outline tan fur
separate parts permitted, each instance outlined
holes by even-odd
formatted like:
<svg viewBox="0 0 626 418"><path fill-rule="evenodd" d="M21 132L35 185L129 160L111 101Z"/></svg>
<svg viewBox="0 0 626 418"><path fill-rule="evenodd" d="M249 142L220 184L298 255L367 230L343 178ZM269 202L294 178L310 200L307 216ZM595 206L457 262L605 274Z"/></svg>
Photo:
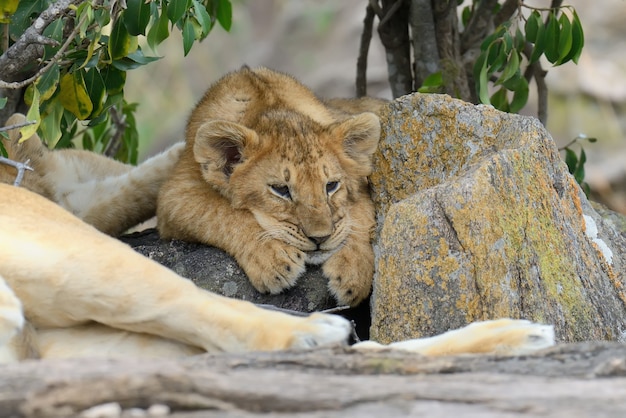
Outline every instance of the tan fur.
<svg viewBox="0 0 626 418"><path fill-rule="evenodd" d="M70 149L51 151L43 144L37 135L22 141L18 130L13 130L9 132L10 139L3 141L11 159L21 162L28 161L33 170L26 172L21 186L37 193L55 202L103 232L112 235L117 235L129 228L154 216L156 212L156 200L159 188L169 175L183 148L183 144L177 144L165 152L149 159L137 168L91 152ZM16 175L16 170L12 167L0 164L0 182L12 184ZM25 116L16 113L7 121L7 125L18 124L25 121Z"/></svg>
<svg viewBox="0 0 626 418"><path fill-rule="evenodd" d="M21 143L15 131L5 145L14 160L30 160L35 172L27 172L22 185L49 199L14 186L0 185L0 363L32 358L93 356L176 357L208 351L272 350L344 343L351 328L346 320L330 315L315 314L303 319L260 309L249 303L227 299L208 292L100 232L67 211L71 211L104 232L115 234L153 212L156 193L180 154L181 144L135 168L83 151L48 151L36 137ZM340 301L355 304L368 294L374 261L368 235L373 223L373 210L366 183L380 127L374 114L349 115L378 108L382 102L374 100L320 102L293 78L263 69L233 73L214 85L190 119L186 148L166 192L161 196L164 234L218 245L236 255L258 288L275 292L291 285L303 270L305 262L322 262L331 288ZM432 355L467 353L523 354L555 343L552 327L509 319L476 323L435 337L405 341L384 346L371 342L359 344L358 349L387 347ZM0 182L13 183L16 169L0 164ZM281 197L270 186L289 186L290 198ZM320 248L330 257L316 251L312 238L321 242ZM336 180L341 183L327 194L326 187ZM24 121L18 114L8 124Z"/></svg>
<svg viewBox="0 0 626 418"><path fill-rule="evenodd" d="M135 252L124 244L99 232L49 200L21 188L0 184L0 317L0 361L10 361L21 357L14 348L16 344L6 344L22 326L21 305L25 316L40 334L38 342L41 357L89 355L123 356L134 355L187 355L203 351L271 350L341 343L347 338L350 328L346 320L330 315L316 314L304 319L258 308L247 302L228 299L199 289L191 282Z"/></svg>
<svg viewBox="0 0 626 418"><path fill-rule="evenodd" d="M311 91L289 76L263 68L255 69L244 68L222 78L207 91L192 113L187 126L185 149L169 180L161 188L158 205L158 227L162 237L196 241L219 247L233 255L259 291L277 293L292 286L305 269L305 264L323 264L323 271L329 280L329 288L341 304L356 305L369 295L373 274L374 257L370 241L370 233L374 224L374 209L369 194L367 178L372 169L371 157L376 148L380 133L379 119L372 113L358 113L365 109L378 109L381 102L371 101L358 106L353 102L335 102L332 108L320 101Z"/></svg>

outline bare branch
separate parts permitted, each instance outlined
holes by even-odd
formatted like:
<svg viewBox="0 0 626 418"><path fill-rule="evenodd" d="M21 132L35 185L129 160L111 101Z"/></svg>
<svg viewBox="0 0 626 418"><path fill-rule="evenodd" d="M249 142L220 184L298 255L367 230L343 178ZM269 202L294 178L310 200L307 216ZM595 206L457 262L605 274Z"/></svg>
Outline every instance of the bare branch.
<svg viewBox="0 0 626 418"><path fill-rule="evenodd" d="M48 25L60 17L68 12L71 5L79 4L82 0L58 0L50 6L36 18L32 25L27 29L17 41L0 56L0 68L3 81L12 81L23 69L41 59L43 53L42 44L49 44L49 41L42 41L43 36L43 32Z"/></svg>
<svg viewBox="0 0 626 418"><path fill-rule="evenodd" d="M461 36L461 54L464 54L468 50L475 47L478 47L480 43L486 36L496 26L493 16L492 11L497 3L497 0L481 0L477 5ZM517 0L512 0L516 5L518 0ZM507 0L508 4L511 0Z"/></svg>
<svg viewBox="0 0 626 418"><path fill-rule="evenodd" d="M394 98L410 93L413 87L413 79L410 58L410 40L408 30L408 21L409 7L408 2L401 0L382 0L382 12L384 16L378 26L378 31L382 42L385 48L387 61L389 81L392 92Z"/></svg>
<svg viewBox="0 0 626 418"><path fill-rule="evenodd" d="M18 129L27 126L37 123L36 121L27 121L22 123L4 126L5 127L0 127L0 132L4 132L9 131L14 129Z"/></svg>
<svg viewBox="0 0 626 418"><path fill-rule="evenodd" d="M468 81L466 72L460 52L461 46L461 42L458 27L458 19L456 11L457 1L451 1L447 2L434 2L433 6L437 44L440 58L440 66L442 70L442 76L446 93L452 96L467 101L471 101L472 97Z"/></svg>
<svg viewBox="0 0 626 418"><path fill-rule="evenodd" d="M16 168L17 172L16 178L13 184L15 186L19 186L24 176L26 170L33 171L33 168L28 165L30 160L25 161L24 163L15 161L4 157L0 156L0 163L2 163Z"/></svg>
<svg viewBox="0 0 626 418"><path fill-rule="evenodd" d="M374 10L370 4L366 8L366 15L363 24L364 25L360 43L359 54L357 60L356 91L356 97L363 97L367 95L367 65L369 49L373 30L373 23L375 15Z"/></svg>
<svg viewBox="0 0 626 418"><path fill-rule="evenodd" d="M111 118L114 128L114 133L112 137L108 143L105 150L104 150L103 154L109 157L115 157L121 147L123 135L127 127L126 120L123 114L120 113L117 108L113 107L110 110Z"/></svg>
<svg viewBox="0 0 626 418"><path fill-rule="evenodd" d="M59 61L72 42L74 38L79 32L79 31L82 24L88 16L84 15L79 24L75 26L73 30L64 43L54 56L45 66L41 68L32 76L25 80L18 82L7 82L0 80L0 88L17 89L24 87L30 84L47 71L53 65ZM57 45L58 43L51 39L42 36L38 37L41 38L38 43L52 45Z"/></svg>
<svg viewBox="0 0 626 418"><path fill-rule="evenodd" d="M494 18L494 26L498 26L511 18L516 11L520 6L520 0L506 0L495 17Z"/></svg>

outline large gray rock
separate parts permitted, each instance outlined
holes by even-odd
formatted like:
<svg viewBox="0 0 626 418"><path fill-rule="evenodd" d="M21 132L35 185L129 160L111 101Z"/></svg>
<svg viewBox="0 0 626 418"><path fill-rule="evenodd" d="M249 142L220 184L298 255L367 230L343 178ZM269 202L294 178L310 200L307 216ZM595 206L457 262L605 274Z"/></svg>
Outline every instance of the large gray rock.
<svg viewBox="0 0 626 418"><path fill-rule="evenodd" d="M253 288L244 272L233 258L225 252L216 248L200 244L177 241L160 241L157 230L151 229L145 231L125 236L121 239L143 255L156 261L173 270L178 274L191 280L200 287L215 293L260 304L265 304L300 312L309 312L325 310L336 307L337 303L327 290L328 279L324 278L320 269L316 267L309 267L303 276L299 278L296 286L277 295L262 294Z"/></svg>
<svg viewBox="0 0 626 418"><path fill-rule="evenodd" d="M611 224L604 221L591 206L561 160L553 140L535 118L503 113L486 106L474 106L445 96L416 94L397 100L385 110L382 119L383 132L372 177L373 193L377 208L378 234L375 245L377 257L372 304L372 338L385 342L435 334L478 320L501 317L525 318L555 325L557 336L561 342L602 339L618 340L622 338L626 321L625 267L626 241Z"/></svg>

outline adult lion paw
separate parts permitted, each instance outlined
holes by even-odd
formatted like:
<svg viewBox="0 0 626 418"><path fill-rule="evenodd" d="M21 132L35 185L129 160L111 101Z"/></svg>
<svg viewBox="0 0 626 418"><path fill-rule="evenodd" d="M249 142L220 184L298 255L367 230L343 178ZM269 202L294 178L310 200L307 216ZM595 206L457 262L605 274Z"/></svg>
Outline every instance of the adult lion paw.
<svg viewBox="0 0 626 418"><path fill-rule="evenodd" d="M8 286L4 280L0 276L0 346L5 344L24 326L24 319L21 304L19 300Z"/></svg>
<svg viewBox="0 0 626 418"><path fill-rule="evenodd" d="M547 348L555 344L554 326L540 324L525 320L506 319L492 320L472 323L465 327L431 337L394 342L388 345L383 345L368 341L354 345L355 349L380 349L389 348L429 355L452 355L469 353L480 354L522 355L531 353L541 349Z"/></svg>
<svg viewBox="0 0 626 418"><path fill-rule="evenodd" d="M344 318L339 316L319 313L315 313L303 319L302 323L293 331L293 338L289 348L298 349L303 349L324 346L329 346L345 344L352 330L352 326L349 321Z"/></svg>
<svg viewBox="0 0 626 418"><path fill-rule="evenodd" d="M259 292L275 294L279 293L285 289L292 287L305 270L305 254L296 248L281 241L277 240L269 240L261 243L257 243L244 254L236 258L238 262L245 272L251 283Z"/></svg>

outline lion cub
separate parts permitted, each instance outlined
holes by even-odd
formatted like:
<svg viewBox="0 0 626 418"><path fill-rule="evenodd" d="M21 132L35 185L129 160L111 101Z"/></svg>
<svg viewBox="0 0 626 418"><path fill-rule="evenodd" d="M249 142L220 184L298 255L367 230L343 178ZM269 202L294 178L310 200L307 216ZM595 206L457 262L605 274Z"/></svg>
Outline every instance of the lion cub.
<svg viewBox="0 0 626 418"><path fill-rule="evenodd" d="M158 228L163 238L196 241L222 248L235 257L255 288L262 292L277 293L292 286L308 264L322 264L332 293L341 304L356 305L369 295L373 277L374 257L369 235L374 225L374 207L370 198L367 177L372 172L372 156L378 144L381 129L378 117L363 108L377 110L382 102L370 101L360 104L353 101L321 102L312 92L290 76L264 68L252 69L245 67L224 77L208 89L191 115L187 125L185 149L171 176L160 189L157 208Z"/></svg>

